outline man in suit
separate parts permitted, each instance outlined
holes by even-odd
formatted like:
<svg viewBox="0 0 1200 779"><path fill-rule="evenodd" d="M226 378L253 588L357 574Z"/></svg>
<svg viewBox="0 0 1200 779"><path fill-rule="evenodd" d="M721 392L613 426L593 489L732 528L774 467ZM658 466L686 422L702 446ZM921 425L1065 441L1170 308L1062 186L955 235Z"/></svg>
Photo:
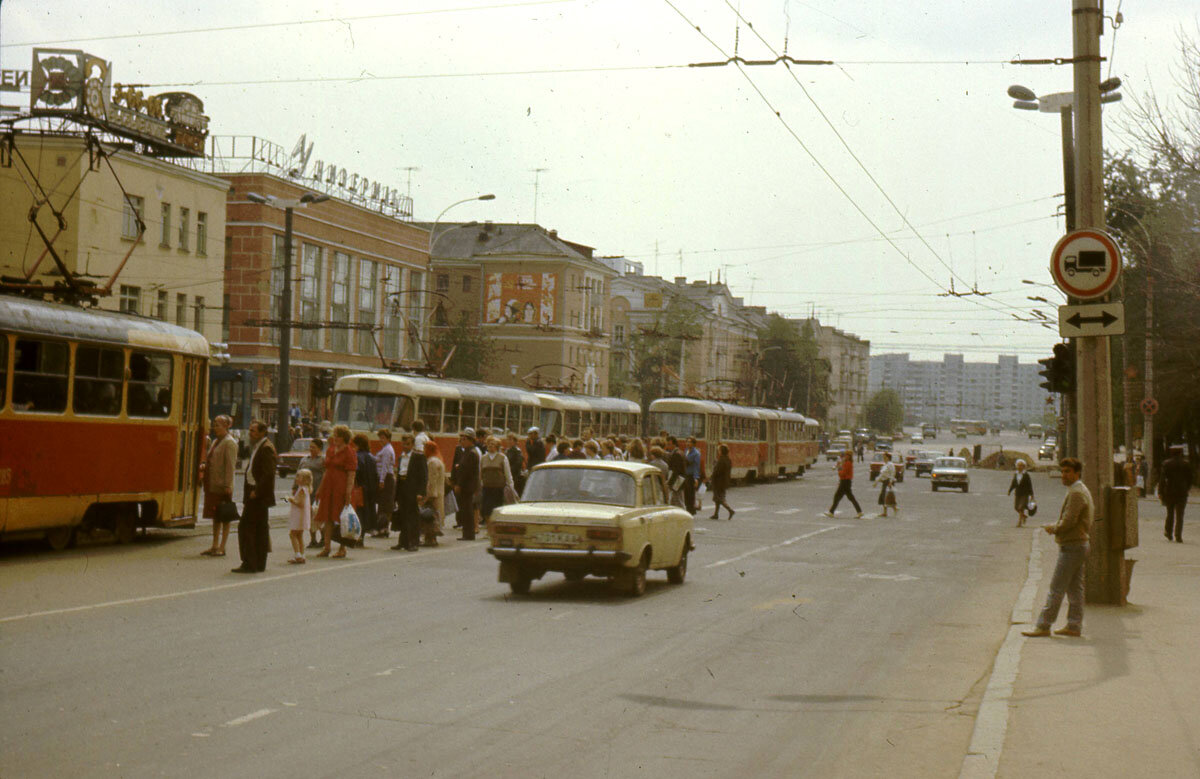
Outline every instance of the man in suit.
<svg viewBox="0 0 1200 779"><path fill-rule="evenodd" d="M474 540L477 525L475 511L476 496L480 489L480 454L476 447L474 430L468 427L464 429L460 435L461 456L457 456L452 473L451 480L454 487L459 508L458 515L462 531L461 540Z"/></svg>
<svg viewBox="0 0 1200 779"><path fill-rule="evenodd" d="M525 477L524 456L521 450L515 433L510 432L505 435L504 446L505 456L509 463L511 473L514 483L514 488L518 495L523 491Z"/></svg>
<svg viewBox="0 0 1200 779"><path fill-rule="evenodd" d="M670 504L690 510L685 501L686 486L689 480L687 473L687 460L676 438L669 434L665 441L668 447L667 463L669 468L668 485L671 489ZM680 484L679 489L675 488L672 484Z"/></svg>
<svg viewBox="0 0 1200 779"><path fill-rule="evenodd" d="M239 550L242 564L232 571L236 573L255 573L264 571L269 547L269 534L268 511L275 503L274 486L277 462L276 450L268 438L268 430L265 423L255 419L249 426L250 449L249 462L245 473L243 514L239 522Z"/></svg>
<svg viewBox="0 0 1200 779"><path fill-rule="evenodd" d="M528 463L530 469L546 461L547 453L546 444L540 437L540 430L536 427L531 427L528 431L528 438L526 446L526 452Z"/></svg>
<svg viewBox="0 0 1200 779"><path fill-rule="evenodd" d="M401 452L396 464L397 476L396 491L397 495L396 506L393 516L393 527L399 531L398 543L391 548L395 550L418 551L420 541L419 512L425 498L428 475L426 459L423 453L414 450L415 435L406 432L402 434L400 440Z"/></svg>
<svg viewBox="0 0 1200 779"><path fill-rule="evenodd" d="M1193 478L1192 470L1184 456L1184 447L1177 445L1169 448L1170 456L1163 464L1159 488L1161 499L1167 510L1164 534L1167 539L1182 543L1183 516Z"/></svg>

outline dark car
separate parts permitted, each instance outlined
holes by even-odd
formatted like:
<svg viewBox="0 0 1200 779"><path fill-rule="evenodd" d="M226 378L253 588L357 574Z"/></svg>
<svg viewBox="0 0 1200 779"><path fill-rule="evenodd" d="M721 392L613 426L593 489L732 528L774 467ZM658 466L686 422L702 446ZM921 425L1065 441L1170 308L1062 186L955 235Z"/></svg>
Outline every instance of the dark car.
<svg viewBox="0 0 1200 779"><path fill-rule="evenodd" d="M923 474L931 474L935 461L941 455L937 452L925 451L918 452L913 464L915 474L918 478Z"/></svg>
<svg viewBox="0 0 1200 779"><path fill-rule="evenodd" d="M310 445L313 439L309 438L297 438L292 443L291 449L278 455L277 460L277 475L284 476L295 473L298 469L301 461L308 456Z"/></svg>

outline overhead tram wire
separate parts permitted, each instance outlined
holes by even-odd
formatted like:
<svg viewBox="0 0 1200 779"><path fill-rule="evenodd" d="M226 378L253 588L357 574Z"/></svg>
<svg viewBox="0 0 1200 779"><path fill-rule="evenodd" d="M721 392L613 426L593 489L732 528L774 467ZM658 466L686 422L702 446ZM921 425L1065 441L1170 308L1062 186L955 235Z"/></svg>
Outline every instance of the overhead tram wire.
<svg viewBox="0 0 1200 779"><path fill-rule="evenodd" d="M570 3L576 0L521 0L521 1L482 6L467 6L438 9L428 9L346 17L329 17L318 19L271 22L213 27L138 33L129 33L100 36L69 38L45 41L29 41L0 44L0 48L53 45L71 43L88 42L207 33L236 31L317 24L345 24L349 22L393 18L493 10L523 7Z"/></svg>
<svg viewBox="0 0 1200 779"><path fill-rule="evenodd" d="M726 51L689 18L670 0L662 0L687 24L691 27L723 56L733 63L763 102L819 169L854 208L908 264L940 290L947 291L945 287L901 249L889 235L874 221L816 156L744 69L743 65L730 57ZM1012 313L988 304L981 300L965 297L961 298L987 309L1003 313Z"/></svg>

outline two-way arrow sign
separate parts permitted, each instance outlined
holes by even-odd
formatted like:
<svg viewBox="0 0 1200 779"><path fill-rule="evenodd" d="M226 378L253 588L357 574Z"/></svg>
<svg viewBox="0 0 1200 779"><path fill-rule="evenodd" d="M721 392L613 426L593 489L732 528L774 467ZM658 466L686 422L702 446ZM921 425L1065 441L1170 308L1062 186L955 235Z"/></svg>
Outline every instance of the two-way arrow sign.
<svg viewBox="0 0 1200 779"><path fill-rule="evenodd" d="M1105 303L1101 304L1071 305L1058 307L1059 334L1063 337L1111 336L1124 334L1125 328L1123 303Z"/></svg>

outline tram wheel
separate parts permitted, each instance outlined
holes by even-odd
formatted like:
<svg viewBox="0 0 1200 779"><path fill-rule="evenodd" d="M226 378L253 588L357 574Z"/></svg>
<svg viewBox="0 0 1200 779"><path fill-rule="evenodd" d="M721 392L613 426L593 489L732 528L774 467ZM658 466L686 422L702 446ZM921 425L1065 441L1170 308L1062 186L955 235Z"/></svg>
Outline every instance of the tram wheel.
<svg viewBox="0 0 1200 779"><path fill-rule="evenodd" d="M114 523L113 530L116 541L120 544L129 544L133 542L136 536L136 518L132 511L122 512L115 518Z"/></svg>
<svg viewBox="0 0 1200 779"><path fill-rule="evenodd" d="M71 527L61 527L48 530L45 537L48 546L54 551L62 551L73 545L75 538L75 529Z"/></svg>

